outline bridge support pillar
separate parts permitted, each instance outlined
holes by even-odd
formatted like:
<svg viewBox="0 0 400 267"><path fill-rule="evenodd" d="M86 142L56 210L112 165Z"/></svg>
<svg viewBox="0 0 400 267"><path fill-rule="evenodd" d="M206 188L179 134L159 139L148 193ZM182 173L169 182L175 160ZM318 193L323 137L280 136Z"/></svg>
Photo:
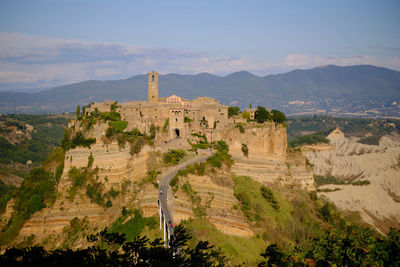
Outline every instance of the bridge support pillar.
<svg viewBox="0 0 400 267"><path fill-rule="evenodd" d="M163 228L163 233L164 247L166 244L166 229L165 216L163 216L163 226L164 230Z"/></svg>
<svg viewBox="0 0 400 267"><path fill-rule="evenodd" d="M162 211L160 203L159 204L159 209L160 223L160 231L162 228Z"/></svg>

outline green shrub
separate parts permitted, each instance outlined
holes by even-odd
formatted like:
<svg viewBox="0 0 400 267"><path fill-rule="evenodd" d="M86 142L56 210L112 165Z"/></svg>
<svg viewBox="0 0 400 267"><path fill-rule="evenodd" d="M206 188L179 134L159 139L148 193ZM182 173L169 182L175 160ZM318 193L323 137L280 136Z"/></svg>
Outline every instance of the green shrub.
<svg viewBox="0 0 400 267"><path fill-rule="evenodd" d="M279 210L279 206L277 201L273 194L273 193L269 188L265 186L261 186L261 191L262 195L271 205L275 210Z"/></svg>
<svg viewBox="0 0 400 267"><path fill-rule="evenodd" d="M320 186L328 184L346 184L346 182L337 178L333 176L327 176L315 175L314 180L318 188L318 186Z"/></svg>
<svg viewBox="0 0 400 267"><path fill-rule="evenodd" d="M6 184L0 181L0 214L2 214L5 210L8 202L13 196L17 189L15 186Z"/></svg>
<svg viewBox="0 0 400 267"><path fill-rule="evenodd" d="M259 106L258 106L256 111L255 112L255 120L259 123L264 123L266 121L272 121L272 116L269 111L267 111L265 107Z"/></svg>
<svg viewBox="0 0 400 267"><path fill-rule="evenodd" d="M379 145L379 141L381 137L382 136L376 135L372 135L374 136L369 136L359 140L357 142L364 144L371 145Z"/></svg>
<svg viewBox="0 0 400 267"><path fill-rule="evenodd" d="M156 188L158 188L158 184L156 180L159 173L160 175L161 171L157 170L151 170L147 172L147 176L144 180L144 182L153 184Z"/></svg>
<svg viewBox="0 0 400 267"><path fill-rule="evenodd" d="M92 168L94 160L94 158L92 154L92 152L91 152L88 158L88 162L87 167L88 169Z"/></svg>
<svg viewBox="0 0 400 267"><path fill-rule="evenodd" d="M64 150L65 151L69 150L71 147L71 131L73 131L69 128L68 128L64 130L64 137L63 137L61 145Z"/></svg>
<svg viewBox="0 0 400 267"><path fill-rule="evenodd" d="M56 182L59 182L63 172L64 166L64 161L62 161L57 167L55 172L55 176Z"/></svg>
<svg viewBox="0 0 400 267"><path fill-rule="evenodd" d="M169 184L171 187L175 187L179 182L179 175L175 175L171 180Z"/></svg>
<svg viewBox="0 0 400 267"><path fill-rule="evenodd" d="M71 144L71 148L74 148L78 146L89 147L89 149L92 144L96 143L96 138L88 138L86 139L81 131L78 131L73 138Z"/></svg>
<svg viewBox="0 0 400 267"><path fill-rule="evenodd" d="M115 101L115 102L111 104L110 109L111 112L116 112L117 108L121 106L118 105L118 101Z"/></svg>
<svg viewBox="0 0 400 267"><path fill-rule="evenodd" d="M285 122L287 120L285 114L282 112L278 110L275 110L275 109L271 111L272 115L272 119L275 123L279 123L281 124Z"/></svg>
<svg viewBox="0 0 400 267"><path fill-rule="evenodd" d="M72 167L68 172L68 176L71 181L71 187L68 189L69 197L71 201L74 199L77 189L82 188L86 186L87 182L91 177L93 174L91 170L90 173L86 167L78 169L76 167Z"/></svg>
<svg viewBox="0 0 400 267"><path fill-rule="evenodd" d="M371 182L368 180L359 180L351 182L352 185L358 185L360 186L365 185L369 185Z"/></svg>
<svg viewBox="0 0 400 267"><path fill-rule="evenodd" d="M250 120L250 118L251 114L248 112L243 112L242 115L243 118L249 120Z"/></svg>
<svg viewBox="0 0 400 267"><path fill-rule="evenodd" d="M128 136L133 137L135 138L139 136L143 136L143 135L137 128L133 128L131 131L127 131L123 133L126 134Z"/></svg>
<svg viewBox="0 0 400 267"><path fill-rule="evenodd" d="M120 121L121 119L120 113L113 111L111 112L103 112L99 114L100 119L102 119L104 121Z"/></svg>
<svg viewBox="0 0 400 267"><path fill-rule="evenodd" d="M331 208L329 204L330 203L325 203L318 211L321 218L328 222L332 222L332 219Z"/></svg>
<svg viewBox="0 0 400 267"><path fill-rule="evenodd" d="M238 128L240 132L240 133L244 133L245 131L245 129L243 123L237 123L235 126L235 128Z"/></svg>
<svg viewBox="0 0 400 267"><path fill-rule="evenodd" d="M83 168L82 170L78 170L76 167L72 167L68 172L68 175L72 182L72 186L75 187L82 187L86 184L86 180L87 170Z"/></svg>
<svg viewBox="0 0 400 267"><path fill-rule="evenodd" d="M333 188L335 189L328 188L325 188L321 189L317 189L318 192L325 192L325 193L329 192L333 192L341 190L341 188Z"/></svg>
<svg viewBox="0 0 400 267"><path fill-rule="evenodd" d="M167 133L168 131L169 122L169 118L167 118L164 124L162 131L163 132Z"/></svg>
<svg viewBox="0 0 400 267"><path fill-rule="evenodd" d="M105 136L110 139L114 137L112 136L114 136L116 132L115 128L111 127L108 127L106 131Z"/></svg>
<svg viewBox="0 0 400 267"><path fill-rule="evenodd" d="M119 148L125 148L126 143L129 137L127 135L123 134L119 134L117 137L117 143Z"/></svg>
<svg viewBox="0 0 400 267"><path fill-rule="evenodd" d="M90 199L92 203L95 203L100 206L103 206L105 202L102 192L102 184L100 183L91 183L93 184L88 184L86 188L86 194Z"/></svg>
<svg viewBox="0 0 400 267"><path fill-rule="evenodd" d="M164 154L163 159L166 164L170 164L175 165L179 163L181 159L183 159L186 153L185 152L185 151L177 149L171 149L166 153Z"/></svg>
<svg viewBox="0 0 400 267"><path fill-rule="evenodd" d="M126 128L128 124L128 122L127 121L123 121L120 120L116 121L110 121L108 124L109 126L114 128L116 133L122 133Z"/></svg>
<svg viewBox="0 0 400 267"><path fill-rule="evenodd" d="M184 123L188 123L194 121L192 119L186 116L184 118Z"/></svg>
<svg viewBox="0 0 400 267"><path fill-rule="evenodd" d="M112 197L110 198L114 199L119 195L119 191L115 190L113 187L106 193L107 197Z"/></svg>
<svg viewBox="0 0 400 267"><path fill-rule="evenodd" d="M229 107L228 108L228 118L232 117L234 115L238 115L240 111L240 108L238 107L231 106Z"/></svg>
<svg viewBox="0 0 400 267"><path fill-rule="evenodd" d="M317 191L313 190L314 191L309 192L310 199L315 202L317 199L318 201Z"/></svg>
<svg viewBox="0 0 400 267"><path fill-rule="evenodd" d="M21 187L16 190L14 201L14 210L8 222L0 232L0 245L4 245L8 243L18 235L19 230L23 225L25 220L29 219L30 215L43 208L46 207L46 203L52 203L55 199L56 195L55 190L55 182L52 173L46 171L42 168L31 169L30 173L23 181Z"/></svg>
<svg viewBox="0 0 400 267"><path fill-rule="evenodd" d="M247 157L248 157L249 150L247 146L247 144L242 144L241 151L242 151L244 156Z"/></svg>
<svg viewBox="0 0 400 267"><path fill-rule="evenodd" d="M131 155L135 155L139 154L143 146L145 145L146 141L144 137L142 136L140 136L136 138L135 139L132 144L131 142L130 153Z"/></svg>
<svg viewBox="0 0 400 267"><path fill-rule="evenodd" d="M214 150L215 148L218 152L223 153L228 153L229 151L229 147L226 143L226 142L222 140L218 140L216 144L214 146Z"/></svg>
<svg viewBox="0 0 400 267"><path fill-rule="evenodd" d="M322 131L320 132L319 132L312 134L301 136L293 140L289 141L288 146L291 147L297 147L303 145L311 145L321 143L329 143L330 141L325 137L330 133L327 131Z"/></svg>
<svg viewBox="0 0 400 267"><path fill-rule="evenodd" d="M207 163L211 164L211 166L219 168L221 168L223 163L227 165L229 167L231 166L233 162L230 155L226 152L217 152L212 156L207 159Z"/></svg>
<svg viewBox="0 0 400 267"><path fill-rule="evenodd" d="M112 207L112 201L109 199L108 199L105 205L106 208L108 208Z"/></svg>
<svg viewBox="0 0 400 267"><path fill-rule="evenodd" d="M134 241L135 238L139 236L145 227L148 226L150 230L157 228L157 220L155 217L151 217L147 218L142 216L140 210L129 211L125 209L125 216L124 214L113 222L113 223L109 230L112 233L120 233L124 234L127 241ZM127 220L130 215L132 217L128 220Z"/></svg>
<svg viewBox="0 0 400 267"><path fill-rule="evenodd" d="M206 136L199 133L191 133L192 136L197 137L200 139L199 142L201 144L208 144L208 141Z"/></svg>
<svg viewBox="0 0 400 267"><path fill-rule="evenodd" d="M151 124L149 132L150 132L150 138L154 140L156 136L156 133L159 129L159 127L157 127L153 124Z"/></svg>

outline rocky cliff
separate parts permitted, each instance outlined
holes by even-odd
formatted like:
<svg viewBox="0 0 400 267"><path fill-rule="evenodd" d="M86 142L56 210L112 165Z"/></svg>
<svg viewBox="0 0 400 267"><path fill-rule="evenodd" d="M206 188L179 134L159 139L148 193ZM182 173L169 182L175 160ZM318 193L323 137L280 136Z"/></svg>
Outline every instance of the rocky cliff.
<svg viewBox="0 0 400 267"><path fill-rule="evenodd" d="M230 153L235 154L241 154L242 144L246 144L248 148L250 157L260 157L271 156L275 158L284 158L286 154L287 144L286 127L282 125L276 125L273 123L266 122L265 124L235 125L230 128L220 131L214 132L212 137L210 133L206 134L209 140L222 140L226 141L230 149Z"/></svg>
<svg viewBox="0 0 400 267"><path fill-rule="evenodd" d="M387 232L390 226L398 226L400 221L400 140L399 136L386 136L382 137L378 145L368 145L357 143L355 138L346 138L341 131L335 130L328 137L334 149L321 151L313 150L309 150L303 153L314 166L315 175L328 176L333 176L342 181L350 181L365 180L370 182L370 184L362 185L328 185L320 187L338 191L330 192L320 192L319 194L325 196L340 208L346 210L359 211L363 219L367 222L373 225L382 232Z"/></svg>
<svg viewBox="0 0 400 267"><path fill-rule="evenodd" d="M204 214L209 221L216 226L216 228L225 233L240 236L251 236L253 233L239 208L239 201L234 197L233 186L233 182L229 173L222 171L211 176L207 175L201 176L190 174L186 177L181 177L179 182L180 188L169 201L173 211L173 215L175 224L194 216L194 213L204 212ZM184 190L185 185L190 184L190 189ZM196 203L194 198L198 198L200 202Z"/></svg>
<svg viewBox="0 0 400 267"><path fill-rule="evenodd" d="M61 246L65 240L65 233L74 218L88 221L87 232L94 231L110 225L121 215L122 208L141 209L144 216L152 216L158 214L158 195L156 187L146 179L149 170L164 170L171 168L162 164L162 154L173 148L187 148L190 144L185 140L176 140L167 144L157 144L153 147L145 145L138 154L132 155L129 143L124 146L104 136L109 125L99 122L88 128L83 122L73 121L68 124L73 132L82 131L85 138L96 138L96 143L88 147L78 147L68 150L65 155L63 172L57 187L57 198L54 203L34 214L25 223L20 232L19 241L28 236L35 235L35 242L45 243L52 248ZM279 182L286 184L294 183L303 183L305 188L312 187L310 171L304 164L304 159L292 159L286 155L287 144L285 127L269 123L262 125L247 125L242 130L234 126L225 131L215 131L213 136L207 136L209 140L226 140L236 161L232 171L239 175L248 175L265 184ZM178 190L169 201L172 207L175 223L194 217L199 211L218 229L224 233L241 236L252 236L253 232L240 209L240 204L234 195L230 169L223 169L201 176L190 174L180 180L181 185L188 183L192 191ZM101 189L100 196L105 197L107 192L114 190L116 195L112 197L108 196L109 203L101 202L89 197L87 184L97 185ZM85 173L86 185L74 189L74 180L70 171ZM243 157L242 144L246 144L249 150L249 158ZM193 191L201 202L193 204ZM83 238L77 246L82 246L86 244ZM206 131L205 135L213 135L212 131Z"/></svg>
<svg viewBox="0 0 400 267"><path fill-rule="evenodd" d="M50 235L60 235L72 219L76 217L80 219L86 217L90 223L92 228L96 227L101 228L111 224L119 215L123 206L133 206L140 207L143 200L144 213L152 215L157 211L157 189L152 185L147 185L139 186L138 184L145 177L148 170L147 163L152 151L151 147L145 147L138 155L134 156L130 155L128 147L124 148L120 148L115 142L107 145L97 143L88 148L79 147L68 151L65 156L64 169L60 182L57 189L59 195L56 201L50 208L46 208L34 214L30 219L26 221L20 232L20 236L28 236L34 234L38 242L45 239ZM119 192L118 196L112 202L112 207L108 208L103 207L91 201L86 194L84 189L79 190L73 199L70 198L68 190L71 188L71 180L68 174L72 167L80 168L88 166L88 159L91 153L94 159L92 167L97 169L97 181L103 185L105 192L112 188ZM149 205L149 197L154 204Z"/></svg>

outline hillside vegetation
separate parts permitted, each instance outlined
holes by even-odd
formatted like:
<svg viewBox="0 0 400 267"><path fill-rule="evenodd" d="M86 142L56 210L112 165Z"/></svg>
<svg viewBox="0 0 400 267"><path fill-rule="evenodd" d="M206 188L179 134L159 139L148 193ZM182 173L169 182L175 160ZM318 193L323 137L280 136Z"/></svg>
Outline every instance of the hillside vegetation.
<svg viewBox="0 0 400 267"><path fill-rule="evenodd" d="M400 133L400 121L396 119L363 118L340 117L324 116L297 116L295 117L288 117L287 122L288 126L287 131L289 144L295 146L298 144L310 144L320 142L327 142L324 138L334 129L337 127L348 137L353 136L361 138L358 142L370 144L377 144L377 141L384 135L395 133Z"/></svg>
<svg viewBox="0 0 400 267"><path fill-rule="evenodd" d="M5 165L14 163L19 164L25 164L30 160L34 166L39 166L50 154L56 146L60 145L64 133L64 129L67 125L68 119L62 116L42 115L12 114L0 116L0 161L4 167L0 169L7 172L8 170ZM10 172L16 175L23 176L29 172L22 168L22 172L18 172L18 169Z"/></svg>
<svg viewBox="0 0 400 267"><path fill-rule="evenodd" d="M97 175L98 168L93 166L94 159L92 153L87 159L87 166L70 168L66 175L69 182L65 201L75 202L74 198L81 197L107 212L114 209L115 216L106 228L99 229L91 227L87 217L70 219L61 236L64 240L59 244L57 249L47 251L43 248L51 238L42 243L34 243L34 235L16 244L18 248L8 248L0 258L1 265L30 264L47 262L51 264L100 265L114 266L125 265L160 266L231 266L235 265L254 266L395 266L400 264L400 229L391 229L385 237L362 223L358 213L342 213L324 198L318 198L316 191L307 192L294 183L283 186L280 182L263 184L247 176L238 176L230 172L233 161L225 141L208 142L204 135L194 134L201 142L192 145L191 151L172 149L158 155L156 159L148 159L158 167L150 169L142 180L134 182L121 181L121 192L112 187L106 190L104 185L109 180L99 181ZM2 227L0 234L0 245L7 245L14 240L23 224L34 213L63 198L57 188L64 166L66 151L78 147L90 147L96 140L86 135L85 129L90 129L96 120L107 124L104 145L115 140L121 149L126 144L130 146L127 155L137 156L145 144L153 145L153 134L148 136L136 130L125 131L126 126L114 112L82 115L79 109L77 116L82 129L66 130L63 139L59 139L60 146L49 155L41 167L32 169L18 189L0 183L0 211L5 209L6 202L13 196L15 207L8 220ZM138 191L144 191L144 183L156 191L158 185L156 181L161 169L183 162L188 154L201 149L200 145L214 148L214 154L202 163L196 163L179 172L170 182L175 197L180 193L185 195L194 215L175 227L175 234L168 249L163 245L158 225L158 218L154 216L144 217L142 210L131 203L125 204L127 192L135 198L139 196ZM229 235L219 230L210 220L208 212L215 195L211 194L202 198L190 181L190 175L209 176L212 182L221 186L229 187L234 204L228 208L239 214L253 234L246 237ZM354 134L356 130L366 133L371 125L379 125L373 129L377 134L390 133L399 129L388 121L374 120L370 121L325 117L302 118L288 119L289 128L294 125L292 136L299 137L303 131L321 131L316 136L324 136L332 126L353 125L346 130L348 134ZM317 184L339 183L335 177L316 177ZM284 123L283 117L278 112L274 122ZM318 126L318 120L323 120L325 124ZM154 133L159 129L153 128Z"/></svg>

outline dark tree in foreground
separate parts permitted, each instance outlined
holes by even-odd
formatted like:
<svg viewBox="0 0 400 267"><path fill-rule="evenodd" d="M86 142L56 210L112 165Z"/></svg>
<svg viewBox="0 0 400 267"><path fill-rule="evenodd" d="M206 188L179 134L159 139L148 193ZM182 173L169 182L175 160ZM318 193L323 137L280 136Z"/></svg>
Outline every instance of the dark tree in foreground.
<svg viewBox="0 0 400 267"><path fill-rule="evenodd" d="M224 266L226 259L220 252L216 250L206 241L200 241L194 248L190 248L187 243L191 238L183 226L178 225L175 229L175 232L171 239L169 248L165 247L161 239L156 239L151 241L145 236L138 236L131 242L126 242L124 235L117 233L111 233L106 229L96 234L87 237L88 242L97 242L97 245L85 249L71 250L61 250L47 251L38 246L25 248L10 248L2 255L0 255L0 265L3 266Z"/></svg>

